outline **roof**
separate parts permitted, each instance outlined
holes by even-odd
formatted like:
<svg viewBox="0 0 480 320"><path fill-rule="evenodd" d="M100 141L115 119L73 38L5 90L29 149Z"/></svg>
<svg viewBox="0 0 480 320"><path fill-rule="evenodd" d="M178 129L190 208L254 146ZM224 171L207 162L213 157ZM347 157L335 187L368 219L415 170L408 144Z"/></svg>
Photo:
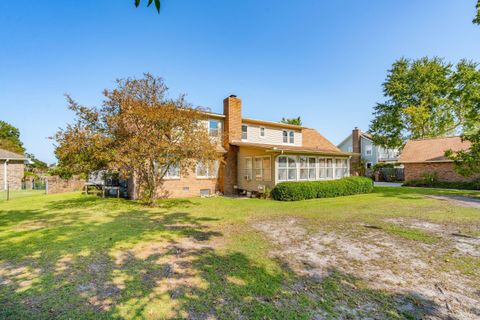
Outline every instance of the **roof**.
<svg viewBox="0 0 480 320"><path fill-rule="evenodd" d="M409 140L404 147L398 161L402 163L411 163L434 162L449 162L453 161L444 156L447 150L457 151L468 150L472 144L468 141L462 141L460 136L454 136L452 137L447 137L416 140Z"/></svg>
<svg viewBox="0 0 480 320"><path fill-rule="evenodd" d="M230 144L237 146L251 147L252 148L266 149L267 152L280 152L278 153L287 152L296 153L313 154L334 155L349 156L353 153L348 153L338 150L326 149L322 149L318 147L313 147L285 145L277 145L267 144L253 143L238 141L232 141Z"/></svg>
<svg viewBox="0 0 480 320"><path fill-rule="evenodd" d="M317 131L314 129L306 128L302 128L302 141L303 147L318 149L335 152L343 152L333 144Z"/></svg>
<svg viewBox="0 0 480 320"><path fill-rule="evenodd" d="M305 127L303 127L298 125L287 124L279 122L277 122L262 120L247 118L242 118L242 122L263 125L280 127L284 128L300 130Z"/></svg>
<svg viewBox="0 0 480 320"><path fill-rule="evenodd" d="M25 160L28 159L24 156L7 150L1 149L0 150L0 159L4 160L8 159L9 160Z"/></svg>
<svg viewBox="0 0 480 320"><path fill-rule="evenodd" d="M373 141L373 138L371 134L367 132L360 131L361 133L361 137L365 138L371 141ZM339 143L336 145L338 146L342 145L344 142L352 136L352 133L351 133L346 137Z"/></svg>

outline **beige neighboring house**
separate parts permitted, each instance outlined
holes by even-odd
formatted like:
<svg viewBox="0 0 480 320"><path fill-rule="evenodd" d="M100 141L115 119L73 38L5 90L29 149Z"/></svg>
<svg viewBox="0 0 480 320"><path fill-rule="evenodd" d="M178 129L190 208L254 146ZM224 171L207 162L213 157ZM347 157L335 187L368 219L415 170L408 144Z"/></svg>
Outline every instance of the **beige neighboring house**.
<svg viewBox="0 0 480 320"><path fill-rule="evenodd" d="M17 190L21 189L22 185L22 180L24 176L24 168L26 159L25 156L11 152L6 150L0 149L0 164L1 168L0 179L0 190L6 190L8 186L11 190Z"/></svg>
<svg viewBox="0 0 480 320"><path fill-rule="evenodd" d="M352 153L343 152L314 129L299 126L242 117L242 100L232 95L223 100L224 110L223 114L211 113L206 113L206 129L212 139L218 142L218 150L222 155L221 160L211 165L197 164L195 171L186 176L181 176L179 167L173 167L167 172L162 191L167 193L168 197L184 197L213 194L219 192L228 195L244 192L262 192L280 182L287 181L329 180L341 178L350 175L349 160ZM135 189L135 182L129 181L129 196L134 199ZM280 119L282 115L273 116Z"/></svg>
<svg viewBox="0 0 480 320"><path fill-rule="evenodd" d="M454 169L454 165L453 161L444 156L447 150L460 151L469 149L472 144L468 141L462 141L459 136L453 136L451 137L433 138L429 139L409 140L404 147L398 161L404 165L405 181L422 179L422 175L426 173L436 173L439 181L468 181L480 178L480 176L464 177L456 173Z"/></svg>

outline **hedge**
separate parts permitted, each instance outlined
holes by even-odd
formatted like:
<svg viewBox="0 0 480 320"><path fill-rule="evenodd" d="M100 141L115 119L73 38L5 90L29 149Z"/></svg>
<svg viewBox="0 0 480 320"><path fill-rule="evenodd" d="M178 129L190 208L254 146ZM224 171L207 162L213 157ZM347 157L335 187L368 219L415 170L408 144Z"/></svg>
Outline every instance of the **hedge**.
<svg viewBox="0 0 480 320"><path fill-rule="evenodd" d="M370 178L364 177L347 177L338 180L318 181L292 182L282 182L278 184L272 189L271 193L272 199L283 201L293 201L318 198L325 198L343 196L357 194L368 193L373 190L373 182Z"/></svg>
<svg viewBox="0 0 480 320"><path fill-rule="evenodd" d="M439 188L452 189L475 190L480 190L480 180L470 181L469 182L465 181L454 182L446 181L427 181L423 180L412 180L408 181L403 184L405 186L418 187Z"/></svg>

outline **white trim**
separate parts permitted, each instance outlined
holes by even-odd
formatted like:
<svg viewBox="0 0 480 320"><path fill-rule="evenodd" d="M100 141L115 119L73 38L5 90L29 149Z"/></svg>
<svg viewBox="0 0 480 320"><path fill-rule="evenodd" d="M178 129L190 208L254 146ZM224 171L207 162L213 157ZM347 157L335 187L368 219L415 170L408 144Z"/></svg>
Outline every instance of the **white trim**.
<svg viewBox="0 0 480 320"><path fill-rule="evenodd" d="M241 140L244 141L248 141L248 125L246 124L241 124ZM246 138L243 138L243 132L244 134L243 128L245 127L247 128L245 132L246 136Z"/></svg>

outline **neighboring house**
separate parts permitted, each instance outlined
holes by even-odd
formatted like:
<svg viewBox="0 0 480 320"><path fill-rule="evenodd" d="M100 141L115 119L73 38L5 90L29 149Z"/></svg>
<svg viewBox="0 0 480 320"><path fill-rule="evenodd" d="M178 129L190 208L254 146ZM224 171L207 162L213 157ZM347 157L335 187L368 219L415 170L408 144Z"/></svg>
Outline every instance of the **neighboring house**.
<svg viewBox="0 0 480 320"><path fill-rule="evenodd" d="M218 142L218 151L223 155L222 160L207 166L198 162L195 171L186 176L181 176L179 167L170 168L165 178L162 191L171 197L177 197L207 195L219 192L229 195L237 193L241 191L262 192L267 188L271 188L276 184L283 181L300 181L338 179L349 175L349 158L351 154L340 150L315 130L300 126L246 118L242 118L242 104L240 99L233 95L224 100L224 114L206 113L207 118L206 126L210 136ZM129 182L129 194L133 196L135 187Z"/></svg>
<svg viewBox="0 0 480 320"><path fill-rule="evenodd" d="M21 189L22 185L22 180L24 176L24 170L26 158L22 155L11 152L6 150L0 149L0 164L1 168L0 179L0 189L6 190L8 188L12 190L17 190Z"/></svg>
<svg viewBox="0 0 480 320"><path fill-rule="evenodd" d="M424 174L435 173L440 181L466 181L480 178L479 176L463 177L455 172L453 161L444 156L447 150L460 151L469 149L471 145L469 141L463 141L457 136L452 137L434 138L430 139L410 140L405 145L399 158L399 162L404 165L405 181L422 179Z"/></svg>
<svg viewBox="0 0 480 320"><path fill-rule="evenodd" d="M370 134L362 132L359 128L355 127L350 135L343 140L337 147L344 152L352 152L360 155L360 158L365 164L366 169L370 169L378 163L396 163L398 158L399 153L399 149L388 149L375 145ZM355 165L359 163L358 156L353 156L351 160L352 164L352 170L355 170Z"/></svg>

